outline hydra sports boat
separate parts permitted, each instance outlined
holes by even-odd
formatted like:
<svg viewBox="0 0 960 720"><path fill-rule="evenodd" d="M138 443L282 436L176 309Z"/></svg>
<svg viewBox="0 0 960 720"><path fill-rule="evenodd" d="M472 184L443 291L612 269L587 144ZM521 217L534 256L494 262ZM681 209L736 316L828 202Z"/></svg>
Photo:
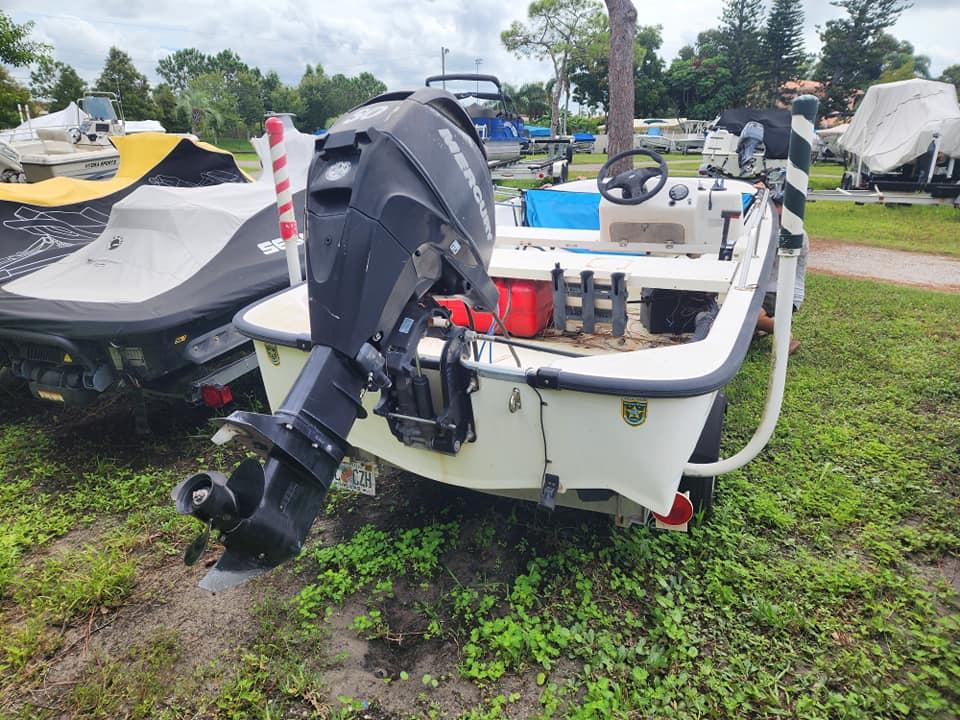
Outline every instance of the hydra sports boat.
<svg viewBox="0 0 960 720"><path fill-rule="evenodd" d="M955 85L949 83L917 79L874 85L868 89L846 131L839 140L840 147L851 156L850 168L842 177L841 188L845 190L867 189L894 192L927 192L934 198L957 198L960 194L960 106Z"/></svg>
<svg viewBox="0 0 960 720"><path fill-rule="evenodd" d="M773 171L782 171L786 166L788 145L790 134L790 111L775 109L761 110L748 108L726 110L712 123L703 145L700 175L719 176L752 180L765 177Z"/></svg>
<svg viewBox="0 0 960 720"><path fill-rule="evenodd" d="M17 152L26 182L36 182L55 177L70 177L94 180L112 177L119 168L119 153L110 139L125 135L123 112L115 94L106 92L92 92L79 101L79 107L74 104L57 114L60 123L55 125L49 121L35 128L32 118L13 132L13 137L7 141L10 147ZM24 129L27 134L27 139L20 139Z"/></svg>
<svg viewBox="0 0 960 720"><path fill-rule="evenodd" d="M115 137L113 141L120 155L120 166L114 178L96 181L67 177L59 177L32 184L0 184L0 285L29 272L35 271L77 250L101 235L106 226L112 207L139 187L146 185L183 187L196 187L250 181L239 168L232 154L208 144L173 135L146 133L141 135Z"/></svg>
<svg viewBox="0 0 960 720"><path fill-rule="evenodd" d="M0 286L0 346L14 375L26 380L32 393L39 398L77 404L88 402L105 391L142 390L175 394L193 400L256 367L247 340L233 329L230 318L243 306L289 284L283 244L279 239L272 174L267 172L256 182L190 187L178 182L143 184L113 206L103 231L70 254ZM302 209L306 170L313 152L314 136L288 132L289 176L297 207ZM270 154L266 138L253 140L264 167L270 167ZM60 217L44 221L55 226Z"/></svg>
<svg viewBox="0 0 960 720"><path fill-rule="evenodd" d="M625 523L656 518L671 527L684 527L694 511L711 507L715 474L743 465L718 460L725 386L737 372L751 340L766 278L777 252L778 218L765 194L744 182L669 177L666 163L652 151L632 150L610 158L597 179L599 230L494 226L494 198L480 139L471 120L448 92L426 89L380 96L343 117L317 145L306 203L307 281L242 309L233 324L253 341L273 415L237 411L225 420L213 441L240 440L266 460L246 459L229 478L217 472L197 473L172 491L178 510L198 517L208 527L184 558L196 561L213 527L221 532L227 549L200 585L215 592L242 582L297 554L335 476L343 486L372 491L379 473L392 466L452 485L532 500L550 509L559 503L608 513ZM777 324L775 368L784 373L790 320ZM616 163L635 153L650 157L657 165L611 174ZM780 257L780 299L792 297L794 265ZM770 434L749 446L755 456Z"/></svg>

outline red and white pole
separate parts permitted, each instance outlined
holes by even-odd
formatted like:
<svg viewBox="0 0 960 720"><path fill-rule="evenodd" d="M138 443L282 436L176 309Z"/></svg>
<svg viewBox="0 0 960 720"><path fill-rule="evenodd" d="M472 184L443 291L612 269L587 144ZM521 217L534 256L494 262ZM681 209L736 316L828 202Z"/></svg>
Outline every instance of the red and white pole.
<svg viewBox="0 0 960 720"><path fill-rule="evenodd" d="M270 151L277 201L280 233L285 247L290 283L292 287L303 281L297 242L299 236L287 167L287 155L284 142L284 129L282 121L275 116L266 120L265 126L269 139Z"/></svg>

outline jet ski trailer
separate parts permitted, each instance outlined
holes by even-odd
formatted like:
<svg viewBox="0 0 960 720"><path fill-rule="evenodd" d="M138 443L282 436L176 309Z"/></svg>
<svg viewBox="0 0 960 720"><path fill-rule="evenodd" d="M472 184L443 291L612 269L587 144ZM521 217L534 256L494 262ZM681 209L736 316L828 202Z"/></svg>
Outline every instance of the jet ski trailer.
<svg viewBox="0 0 960 720"><path fill-rule="evenodd" d="M709 510L716 475L740 467L759 453L772 433L782 400L790 329L790 301L801 239L804 197L817 100L807 95L794 102L798 168L790 170L782 228L766 194L745 183L668 178L667 163L650 151L634 150L612 157L598 177L600 232L495 227L493 194L480 139L468 115L448 92L426 89L380 96L343 117L316 146L306 206L307 282L241 310L233 322L253 340L273 414L233 412L213 441L241 440L266 460L246 459L229 478L217 472L195 473L172 490L179 511L200 518L206 529L184 558L195 562L212 528L220 532L227 549L200 585L217 592L264 572L299 553L333 480L363 488L384 467L396 467L445 483L539 502L543 506L571 505L609 513L625 524L656 517L669 527L683 527L695 509ZM725 386L737 372L752 339L766 276L779 249L778 319L768 404L761 425L746 448L730 459L718 460ZM614 162L636 153L650 156L658 165L609 176ZM543 288L554 319L549 327L536 327ZM524 341L506 332L512 326L528 335Z"/></svg>
<svg viewBox="0 0 960 720"><path fill-rule="evenodd" d="M73 404L84 404L106 392L129 391L170 395L215 406L230 402L229 381L257 368L250 344L231 324L232 316L243 307L290 284L283 244L279 236L273 177L268 171L257 182L195 187L144 185L113 205L106 225L96 238L70 254L0 286L0 353L15 376L26 380L34 397ZM302 216L303 192L315 137L289 132L287 169L297 211ZM253 140L265 168L272 163L266 137Z"/></svg>

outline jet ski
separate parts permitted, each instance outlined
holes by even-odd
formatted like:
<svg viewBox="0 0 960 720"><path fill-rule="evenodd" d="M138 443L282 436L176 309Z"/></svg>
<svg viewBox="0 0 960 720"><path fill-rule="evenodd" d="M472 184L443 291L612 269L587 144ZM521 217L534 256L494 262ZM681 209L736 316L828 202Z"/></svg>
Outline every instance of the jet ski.
<svg viewBox="0 0 960 720"><path fill-rule="evenodd" d="M233 321L240 332L253 339L273 415L238 411L225 419L213 442L241 441L263 458L245 460L229 478L218 472L197 472L172 490L179 512L197 517L206 528L184 557L195 563L214 528L227 548L200 586L216 592L246 581L297 555L333 481L370 492L383 469L398 468L449 484L533 501L549 510L559 504L610 513L621 523L649 521L684 530L696 510L709 511L716 475L742 466L759 452L771 435L780 408L790 331L789 305L800 243L805 188L789 184L807 174L800 166L788 182L783 232L767 192L744 182L670 177L666 163L652 151L632 150L611 157L597 178L599 230L495 226L494 198L480 136L453 96L436 88L383 95L345 115L317 145L306 200L307 282L247 306ZM746 448L729 459L718 459L726 385L738 371L753 335L766 277L779 252L778 319L769 399L761 425ZM817 99L807 96L795 102L811 137L803 139L808 159ZM619 160L641 154L657 164L613 174Z"/></svg>
<svg viewBox="0 0 960 720"><path fill-rule="evenodd" d="M112 138L120 155L120 166L116 175L107 181L59 177L31 184L0 184L0 284L37 270L70 254L100 236L106 227L112 206L141 186L200 187L229 183L245 183L251 181L237 165L233 155L214 146L184 137L159 133L146 133Z"/></svg>
<svg viewBox="0 0 960 720"><path fill-rule="evenodd" d="M0 345L15 376L25 379L37 398L76 404L86 403L105 392L128 390L170 393L217 406L230 400L220 391L230 380L256 367L246 339L229 322L238 309L289 284L283 244L279 237L272 173L264 173L257 182L185 188L185 181L167 182L165 172L154 172L129 195L115 204L102 231L91 231L78 250L0 287ZM297 211L302 215L304 185L315 137L288 132L288 168ZM263 165L270 168L270 151L265 137L254 141Z"/></svg>

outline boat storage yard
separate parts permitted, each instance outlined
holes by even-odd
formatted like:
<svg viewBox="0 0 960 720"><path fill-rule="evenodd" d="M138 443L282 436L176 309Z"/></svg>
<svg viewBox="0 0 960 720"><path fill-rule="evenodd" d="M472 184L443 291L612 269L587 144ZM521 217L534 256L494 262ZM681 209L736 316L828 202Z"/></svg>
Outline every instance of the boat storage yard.
<svg viewBox="0 0 960 720"><path fill-rule="evenodd" d="M243 74L217 68L176 87L170 117L129 119L130 93L90 90L46 114L33 99L16 103L14 127L0 136L0 718L923 718L960 718L960 106L953 83L919 78L870 84L846 113L825 113L826 90L725 107L700 120L671 105L667 115L635 119L621 152L612 151L606 121L561 107L560 97L501 74L447 71L457 51L443 46L439 74L415 73L404 87L371 89L315 127L310 103L274 90L255 138L228 137L209 88ZM277 86L324 103L354 79L309 67L301 86Z"/></svg>

